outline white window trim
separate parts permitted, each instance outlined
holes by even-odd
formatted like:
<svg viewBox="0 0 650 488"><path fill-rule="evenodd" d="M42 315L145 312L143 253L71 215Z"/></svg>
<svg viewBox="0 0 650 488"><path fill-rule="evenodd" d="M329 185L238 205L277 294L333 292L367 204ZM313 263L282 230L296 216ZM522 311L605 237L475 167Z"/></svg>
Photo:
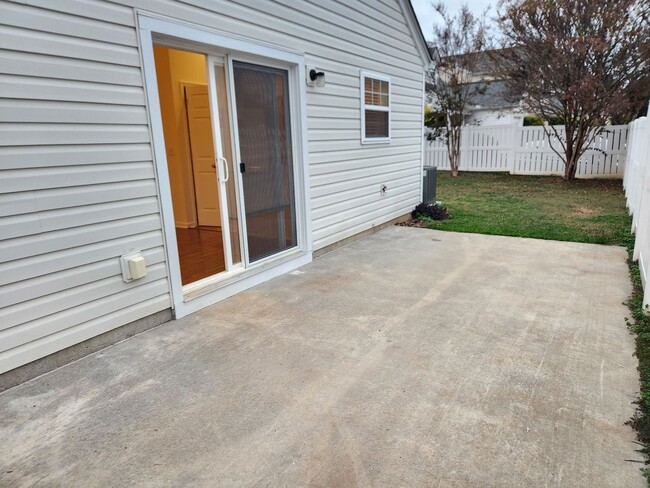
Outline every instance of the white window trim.
<svg viewBox="0 0 650 488"><path fill-rule="evenodd" d="M361 144L385 144L391 142L391 134L392 126L391 119L392 91L392 82L390 77L386 75L378 73L365 71L360 71L360 107L361 129ZM365 112L367 109L371 110L388 112L388 137L378 138L373 137L369 138L366 137L365 116ZM365 102L365 78L370 78L388 82L388 107L384 107L373 105L367 105Z"/></svg>

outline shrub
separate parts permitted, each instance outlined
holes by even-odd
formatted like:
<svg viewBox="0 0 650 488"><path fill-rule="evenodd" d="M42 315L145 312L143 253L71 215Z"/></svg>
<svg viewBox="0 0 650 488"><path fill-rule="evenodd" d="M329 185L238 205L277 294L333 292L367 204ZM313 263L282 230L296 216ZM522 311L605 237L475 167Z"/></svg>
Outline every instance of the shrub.
<svg viewBox="0 0 650 488"><path fill-rule="evenodd" d="M446 127L446 114L442 112L434 111L429 105L425 105L425 116L424 120L425 126L431 129L437 129Z"/></svg>
<svg viewBox="0 0 650 488"><path fill-rule="evenodd" d="M536 115L528 115L524 117L523 126L541 126L545 125L544 119ZM564 123L563 118L556 116L552 116L548 118L548 125L563 125Z"/></svg>
<svg viewBox="0 0 650 488"><path fill-rule="evenodd" d="M543 126L544 124L542 118L535 115L528 115L524 117L523 122L523 126Z"/></svg>
<svg viewBox="0 0 650 488"><path fill-rule="evenodd" d="M414 219L445 220L451 218L447 209L441 202L429 203L424 202L419 204L418 204L412 212L411 215Z"/></svg>

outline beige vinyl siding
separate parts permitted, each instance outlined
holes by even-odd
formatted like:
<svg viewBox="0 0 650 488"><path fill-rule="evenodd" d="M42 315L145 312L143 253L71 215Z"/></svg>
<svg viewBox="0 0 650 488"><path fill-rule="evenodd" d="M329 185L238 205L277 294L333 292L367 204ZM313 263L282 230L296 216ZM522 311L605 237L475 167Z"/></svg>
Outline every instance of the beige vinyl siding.
<svg viewBox="0 0 650 488"><path fill-rule="evenodd" d="M325 87L307 87L307 132L314 248L318 249L409 212L420 199L423 64L398 0L321 0L317 2L302 0L33 0L0 3L0 373L171 306L165 256L137 38L135 8L306 54L306 63L327 73ZM360 144L360 70L380 73L391 77L391 143L378 145ZM118 256L132 248L142 249L149 265L149 275L144 281L122 283ZM388 194L381 196L380 185L388 186Z"/></svg>
<svg viewBox="0 0 650 488"><path fill-rule="evenodd" d="M156 184L132 9L96 2L31 2L70 11L66 13L15 3L0 2L0 204L0 373L171 306ZM119 255L133 248L142 249L149 265L146 279L126 284L122 282ZM70 13L97 16L94 20Z"/></svg>

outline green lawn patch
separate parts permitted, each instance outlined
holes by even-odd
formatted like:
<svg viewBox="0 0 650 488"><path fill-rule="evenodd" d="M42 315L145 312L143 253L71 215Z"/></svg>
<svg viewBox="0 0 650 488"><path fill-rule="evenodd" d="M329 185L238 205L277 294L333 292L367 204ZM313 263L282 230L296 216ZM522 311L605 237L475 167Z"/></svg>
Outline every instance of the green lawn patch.
<svg viewBox="0 0 650 488"><path fill-rule="evenodd" d="M568 183L554 177L516 176L503 173L464 173L453 179L448 172L438 172L438 185L437 198L447 206L451 215L449 220L432 222L429 227L442 230L592 243L625 245L624 234L629 233L629 220L620 180L584 180Z"/></svg>
<svg viewBox="0 0 650 488"><path fill-rule="evenodd" d="M644 453L650 455L650 318L642 309L643 291L637 263L631 261L635 238L630 233L631 219L626 208L621 180L580 180L569 183L553 177L518 176L501 173L464 173L453 179L448 172L438 171L437 199L448 207L451 218L443 221L431 221L428 227L442 230L614 245L626 246L633 292L627 303L630 309L629 328L636 336L636 354L638 358L641 389L637 412L629 423L636 431ZM650 488L650 470L645 469L644 473Z"/></svg>

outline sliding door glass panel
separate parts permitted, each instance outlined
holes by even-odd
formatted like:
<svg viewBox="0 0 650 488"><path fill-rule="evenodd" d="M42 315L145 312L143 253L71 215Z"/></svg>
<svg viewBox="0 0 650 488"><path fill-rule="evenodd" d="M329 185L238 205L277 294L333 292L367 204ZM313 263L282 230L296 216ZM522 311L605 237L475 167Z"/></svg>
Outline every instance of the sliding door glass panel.
<svg viewBox="0 0 650 488"><path fill-rule="evenodd" d="M219 163L228 165L227 171L229 176L225 184L229 233L233 266L241 262L241 253L239 223L238 219L236 189L236 181L233 163L232 143L229 112L225 69L223 65L214 64L218 113L223 156L226 160Z"/></svg>
<svg viewBox="0 0 650 488"><path fill-rule="evenodd" d="M297 240L292 147L291 142L289 103L288 71L239 62L233 62L233 70L240 155L246 224L249 261L254 262L297 245Z"/></svg>

